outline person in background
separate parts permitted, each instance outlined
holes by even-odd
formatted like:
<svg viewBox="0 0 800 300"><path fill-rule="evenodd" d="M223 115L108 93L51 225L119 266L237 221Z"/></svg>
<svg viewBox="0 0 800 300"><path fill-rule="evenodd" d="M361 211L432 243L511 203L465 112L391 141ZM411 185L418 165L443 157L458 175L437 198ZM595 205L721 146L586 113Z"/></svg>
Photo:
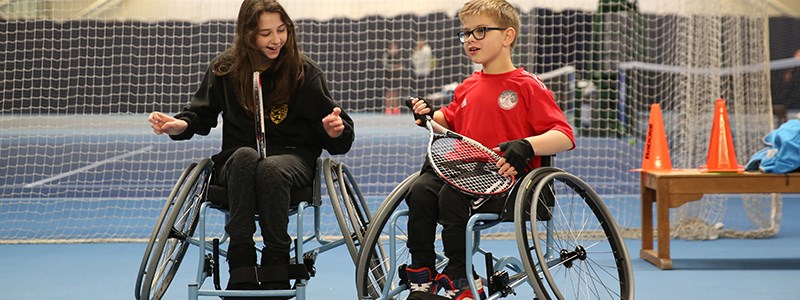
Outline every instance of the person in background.
<svg viewBox="0 0 800 300"><path fill-rule="evenodd" d="M399 102L400 92L402 83L403 65L400 48L397 42L391 41L387 47L383 62L385 83L386 83L384 95L384 113L387 115L395 115L400 113Z"/></svg>
<svg viewBox="0 0 800 300"><path fill-rule="evenodd" d="M436 63L432 49L424 38L420 38L417 42L416 48L415 48L411 57L411 65L415 75L414 82L414 93L425 95L427 94L427 86L426 81L435 67Z"/></svg>

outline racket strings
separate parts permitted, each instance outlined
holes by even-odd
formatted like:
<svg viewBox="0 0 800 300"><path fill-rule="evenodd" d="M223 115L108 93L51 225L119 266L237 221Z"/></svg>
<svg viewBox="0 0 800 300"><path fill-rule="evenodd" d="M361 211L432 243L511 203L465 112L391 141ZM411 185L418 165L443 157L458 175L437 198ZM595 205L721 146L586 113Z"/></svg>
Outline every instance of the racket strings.
<svg viewBox="0 0 800 300"><path fill-rule="evenodd" d="M513 180L509 177L504 177L498 173L499 169L496 165L499 157L495 154L459 139L444 137L435 140L430 144L431 162L439 174L456 187L474 194L493 194L505 191L510 187Z"/></svg>

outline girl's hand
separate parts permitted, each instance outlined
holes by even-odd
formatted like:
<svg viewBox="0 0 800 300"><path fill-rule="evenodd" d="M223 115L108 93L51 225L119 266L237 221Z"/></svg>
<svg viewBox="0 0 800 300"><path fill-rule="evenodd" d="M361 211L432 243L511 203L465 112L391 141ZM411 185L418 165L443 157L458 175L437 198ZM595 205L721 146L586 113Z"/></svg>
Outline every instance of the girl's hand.
<svg viewBox="0 0 800 300"><path fill-rule="evenodd" d="M168 115L164 114L160 112L154 111L149 115L148 120L151 124L151 128L153 129L154 133L160 135L165 133L169 135L177 135L183 133L187 129L188 125L184 120L176 119Z"/></svg>
<svg viewBox="0 0 800 300"><path fill-rule="evenodd" d="M336 138L340 136L344 130L345 126L340 116L339 116L341 112L341 108L335 107L331 113L322 119L322 124L324 129L328 135L328 136L332 138Z"/></svg>

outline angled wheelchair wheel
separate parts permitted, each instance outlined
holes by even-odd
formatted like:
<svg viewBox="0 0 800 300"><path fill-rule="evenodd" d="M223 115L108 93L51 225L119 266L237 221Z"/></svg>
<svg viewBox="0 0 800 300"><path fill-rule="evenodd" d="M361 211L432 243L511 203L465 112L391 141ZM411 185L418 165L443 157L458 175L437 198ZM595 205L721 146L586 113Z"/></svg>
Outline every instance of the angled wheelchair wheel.
<svg viewBox="0 0 800 300"><path fill-rule="evenodd" d="M370 224L363 242L356 266L356 286L359 299L405 299L409 292L407 287L399 272L399 268L404 264L411 263L410 254L406 245L407 232L406 228L407 220L407 210L404 199L406 193L418 175L415 173L404 180L389 194L375 214ZM445 263L442 255L437 261L437 268L442 269Z"/></svg>
<svg viewBox="0 0 800 300"><path fill-rule="evenodd" d="M194 169L197 164L193 162L183 171L178 180L173 187L161 212L157 222L151 234L146 247L145 253L141 262L135 286L135 299L142 299L140 294L142 290L142 283L144 279L146 269L151 257L153 247L157 239L157 235L163 225L167 220L167 218L173 207L174 200L183 185L186 178L190 172ZM148 296L144 296L145 299Z"/></svg>
<svg viewBox="0 0 800 300"><path fill-rule="evenodd" d="M336 162L330 159L325 159L323 163L323 169L327 190L331 201L334 214L346 244L348 250L354 263L356 263L362 242L366 233L366 229L371 219L371 214L368 208L366 201L360 191L352 174L344 164Z"/></svg>
<svg viewBox="0 0 800 300"><path fill-rule="evenodd" d="M633 276L630 260L624 241L610 212L596 192L578 177L572 174L550 168L541 172L534 172L528 175L523 183L525 190L517 195L515 211L515 232L521 257L531 284L540 300L551 299L618 299L629 300L634 298Z"/></svg>
<svg viewBox="0 0 800 300"><path fill-rule="evenodd" d="M199 209L206 191L212 171L212 164L210 159L204 159L195 166L191 170L179 184L179 193L167 204L170 208L165 208L168 212L157 226L157 232L154 236L153 246L145 255L145 259L141 264L146 265L142 283L137 285L139 293L138 299L161 299L173 279L188 248L192 236L197 225Z"/></svg>

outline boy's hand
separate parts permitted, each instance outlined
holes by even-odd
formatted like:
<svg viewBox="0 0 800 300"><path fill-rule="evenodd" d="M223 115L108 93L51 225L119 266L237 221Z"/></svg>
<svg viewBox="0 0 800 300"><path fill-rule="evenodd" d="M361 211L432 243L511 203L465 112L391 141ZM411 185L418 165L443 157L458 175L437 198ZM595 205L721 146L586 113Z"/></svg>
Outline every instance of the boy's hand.
<svg viewBox="0 0 800 300"><path fill-rule="evenodd" d="M507 162L515 170L510 170L508 171L520 173L524 171L531 158L536 154L530 142L526 139L517 139L499 144L495 151L499 150L504 152L503 157L498 163L498 167L501 167L502 172L502 165Z"/></svg>
<svg viewBox="0 0 800 300"><path fill-rule="evenodd" d="M417 125L422 127L426 127L424 115L428 115L432 120L433 116L433 110L424 99L416 97L406 100L406 106L410 108L413 114L415 121Z"/></svg>

